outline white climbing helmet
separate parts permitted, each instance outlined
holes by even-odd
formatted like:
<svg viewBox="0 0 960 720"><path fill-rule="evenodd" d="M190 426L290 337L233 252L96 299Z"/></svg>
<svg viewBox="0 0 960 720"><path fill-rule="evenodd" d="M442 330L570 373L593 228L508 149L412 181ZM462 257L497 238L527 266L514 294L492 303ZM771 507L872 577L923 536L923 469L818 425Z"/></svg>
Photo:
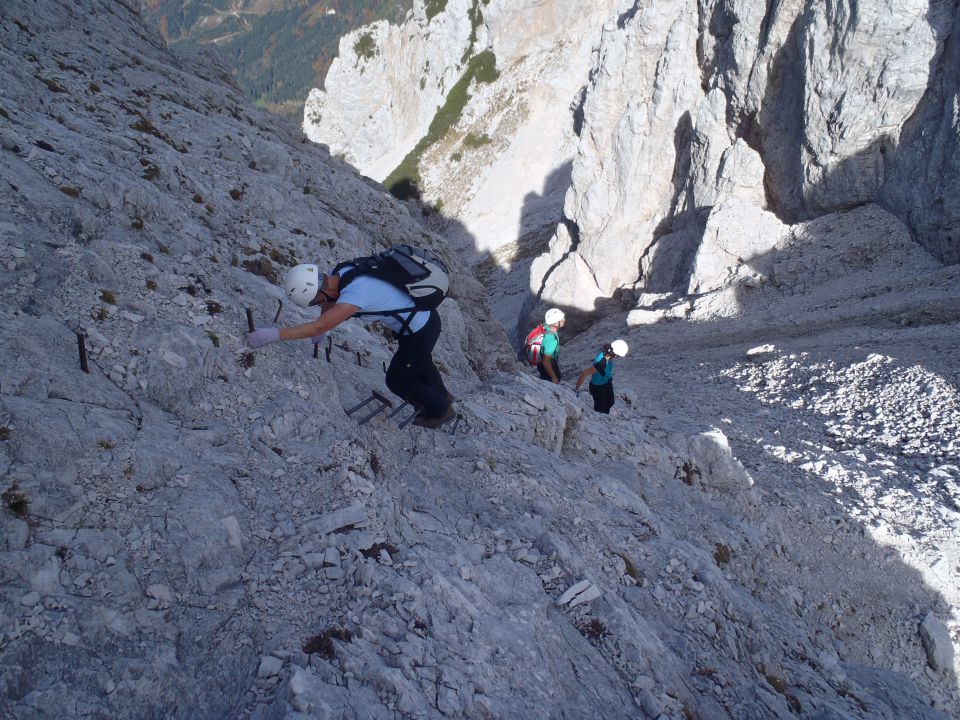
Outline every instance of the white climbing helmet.
<svg viewBox="0 0 960 720"><path fill-rule="evenodd" d="M611 349L614 354L618 357L623 357L627 354L628 350L628 345L625 341L621 339L616 339L611 344Z"/></svg>
<svg viewBox="0 0 960 720"><path fill-rule="evenodd" d="M553 325L565 320L565 315L562 310L555 308L551 308L546 311L545 316L545 323L548 325Z"/></svg>
<svg viewBox="0 0 960 720"><path fill-rule="evenodd" d="M317 295L319 291L323 277L319 271L318 265L312 264L300 264L288 271L284 280L284 291L287 297L295 304L301 307L308 307Z"/></svg>

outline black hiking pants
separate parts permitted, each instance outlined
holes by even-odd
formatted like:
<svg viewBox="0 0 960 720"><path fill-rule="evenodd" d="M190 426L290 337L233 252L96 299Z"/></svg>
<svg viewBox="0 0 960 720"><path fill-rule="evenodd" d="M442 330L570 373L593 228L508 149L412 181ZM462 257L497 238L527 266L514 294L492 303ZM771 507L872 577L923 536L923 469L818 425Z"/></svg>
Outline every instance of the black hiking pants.
<svg viewBox="0 0 960 720"><path fill-rule="evenodd" d="M549 382L553 382L545 367L543 362L541 362L536 365L540 378ZM555 359L552 359L553 367L559 382L562 378L559 366Z"/></svg>
<svg viewBox="0 0 960 720"><path fill-rule="evenodd" d="M422 408L425 416L432 417L442 417L449 406L447 397L448 393L441 376L432 358L432 351L439 337L441 329L441 322L438 314L435 310L430 313L429 321L416 333L399 335L399 346L386 371L386 386L395 394L415 407Z"/></svg>
<svg viewBox="0 0 960 720"><path fill-rule="evenodd" d="M595 385L591 383L589 386L589 390L594 402L594 411L602 413L609 414L610 410L614 404L615 400L612 381L601 385Z"/></svg>

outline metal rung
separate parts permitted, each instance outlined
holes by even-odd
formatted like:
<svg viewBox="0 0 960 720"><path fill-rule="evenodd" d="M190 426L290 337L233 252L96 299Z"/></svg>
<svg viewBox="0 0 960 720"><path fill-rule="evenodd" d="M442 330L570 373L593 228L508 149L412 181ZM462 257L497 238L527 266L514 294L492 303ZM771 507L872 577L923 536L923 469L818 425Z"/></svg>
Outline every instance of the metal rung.
<svg viewBox="0 0 960 720"><path fill-rule="evenodd" d="M458 413L456 418L453 423L452 428L448 431L451 436L456 435L459 427L462 434L466 434L469 432L470 424L468 419L462 415Z"/></svg>
<svg viewBox="0 0 960 720"><path fill-rule="evenodd" d="M377 391L372 391L371 396L357 405L345 412L349 416L374 401L381 403L378 407L359 420L357 424L362 425L366 423L374 417L394 405L391 400Z"/></svg>
<svg viewBox="0 0 960 720"><path fill-rule="evenodd" d="M85 345L85 335L79 331L75 333L77 337L80 366L82 371L88 374L90 373L86 348Z"/></svg>
<svg viewBox="0 0 960 720"><path fill-rule="evenodd" d="M369 403L376 399L372 394L371 396L357 405L350 409L345 412L349 416L355 412Z"/></svg>
<svg viewBox="0 0 960 720"><path fill-rule="evenodd" d="M405 408L410 407L413 411L406 417L396 421L399 428L403 428L410 424L416 416L418 411L410 405L409 401L404 401L401 405L391 412L387 417L391 419L400 414Z"/></svg>
<svg viewBox="0 0 960 720"><path fill-rule="evenodd" d="M366 406L377 399L374 394L370 396L370 397L345 412L349 416ZM386 406L381 404L376 410L360 419L359 424L362 425L369 421L372 417L386 409Z"/></svg>
<svg viewBox="0 0 960 720"><path fill-rule="evenodd" d="M372 391L372 396L389 408L393 406L393 401L385 396L381 393L376 390Z"/></svg>
<svg viewBox="0 0 960 720"><path fill-rule="evenodd" d="M392 418L402 411L404 407L408 406L409 403L405 400L400 406L391 412L388 416L388 418Z"/></svg>

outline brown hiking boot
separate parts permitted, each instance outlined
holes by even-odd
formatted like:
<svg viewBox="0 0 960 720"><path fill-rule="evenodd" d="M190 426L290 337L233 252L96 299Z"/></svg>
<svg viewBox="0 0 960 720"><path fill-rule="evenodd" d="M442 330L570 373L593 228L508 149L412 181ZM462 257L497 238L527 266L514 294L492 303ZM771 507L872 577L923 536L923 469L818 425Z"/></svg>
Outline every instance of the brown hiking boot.
<svg viewBox="0 0 960 720"><path fill-rule="evenodd" d="M455 418L457 414L453 407L448 405L447 409L443 415L438 417L433 417L421 415L417 415L411 423L415 425L432 429L435 429Z"/></svg>

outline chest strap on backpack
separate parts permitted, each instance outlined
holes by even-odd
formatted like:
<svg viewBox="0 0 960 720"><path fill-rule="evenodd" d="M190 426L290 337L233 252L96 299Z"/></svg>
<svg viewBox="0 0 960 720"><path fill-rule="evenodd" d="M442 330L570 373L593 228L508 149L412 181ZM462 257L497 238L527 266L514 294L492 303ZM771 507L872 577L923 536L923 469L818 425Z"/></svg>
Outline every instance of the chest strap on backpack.
<svg viewBox="0 0 960 720"><path fill-rule="evenodd" d="M354 317L365 316L373 316L375 315L382 316L386 315L395 318L401 325L401 329L398 335L403 335L405 334L412 335L416 332L410 328L410 323L416 313L421 312L415 308L393 310L377 311L363 311L354 313Z"/></svg>
<svg viewBox="0 0 960 720"><path fill-rule="evenodd" d="M331 272L332 275L340 275L339 287L341 291L356 277L361 276L377 277L371 275L371 270L375 268L376 258L370 257L368 258L361 258L341 263L335 266ZM415 307L378 311L362 311L354 313L354 317L381 315L394 317L401 325L401 329L398 335L413 335L415 331L410 328L410 323L416 313L421 311ZM344 268L350 268L346 273L342 272Z"/></svg>

